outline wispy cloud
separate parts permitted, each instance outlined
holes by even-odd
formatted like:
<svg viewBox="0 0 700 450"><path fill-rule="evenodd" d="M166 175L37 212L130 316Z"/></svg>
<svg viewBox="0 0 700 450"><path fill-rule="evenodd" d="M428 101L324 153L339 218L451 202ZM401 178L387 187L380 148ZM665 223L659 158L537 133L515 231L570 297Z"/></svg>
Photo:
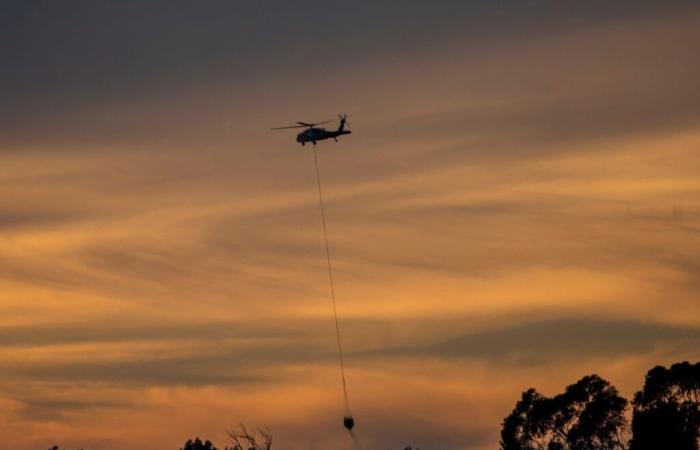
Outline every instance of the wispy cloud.
<svg viewBox="0 0 700 450"><path fill-rule="evenodd" d="M421 2L351 5L312 1L304 4L74 4L9 4L0 6L0 51L4 60L0 109L0 235L0 427L19 450L54 445L104 449L177 448L187 438L207 433L221 445L225 428L238 420L272 427L287 448L349 448L336 428L341 411L333 327L311 154L293 142L293 134L267 132L269 127L299 120L321 120L349 111L353 136L318 147L351 393L360 437L385 448L494 448L499 424L522 390L532 385L552 393L586 373L603 371L627 396L635 390L649 365L697 356L699 315L697 308L700 214L700 131L697 5L693 2L620 2L613 5L457 1L440 7Z"/></svg>

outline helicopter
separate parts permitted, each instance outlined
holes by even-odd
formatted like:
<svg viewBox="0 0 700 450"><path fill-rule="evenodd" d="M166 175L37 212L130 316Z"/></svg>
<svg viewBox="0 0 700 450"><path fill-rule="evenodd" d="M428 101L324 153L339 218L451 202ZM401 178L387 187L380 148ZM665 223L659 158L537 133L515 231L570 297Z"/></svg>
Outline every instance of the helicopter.
<svg viewBox="0 0 700 450"><path fill-rule="evenodd" d="M347 114L343 115L338 115L340 122L338 129L334 131L327 131L325 128L317 127L317 125L333 122L335 120L331 120L315 123L309 123L298 121L297 125L291 126L270 128L274 130L296 128L307 128L298 134L295 140L303 145L307 142L312 142L315 146L318 141L333 138L337 143L337 138L342 135L351 134L351 130L345 130L344 128L347 121Z"/></svg>

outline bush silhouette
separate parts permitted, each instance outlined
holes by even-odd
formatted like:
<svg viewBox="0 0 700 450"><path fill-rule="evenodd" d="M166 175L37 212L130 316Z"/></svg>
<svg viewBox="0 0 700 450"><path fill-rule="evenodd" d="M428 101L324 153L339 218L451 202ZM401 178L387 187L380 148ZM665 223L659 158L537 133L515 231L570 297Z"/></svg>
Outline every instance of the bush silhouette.
<svg viewBox="0 0 700 450"><path fill-rule="evenodd" d="M185 444L180 450L219 450L208 440L202 442L199 437L196 437L195 440L188 440Z"/></svg>

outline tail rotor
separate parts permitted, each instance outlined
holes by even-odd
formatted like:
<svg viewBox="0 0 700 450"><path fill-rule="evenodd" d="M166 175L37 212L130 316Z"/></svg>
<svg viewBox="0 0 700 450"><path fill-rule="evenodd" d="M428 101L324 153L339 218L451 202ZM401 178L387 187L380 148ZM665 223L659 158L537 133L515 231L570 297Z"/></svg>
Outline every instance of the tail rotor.
<svg viewBox="0 0 700 450"><path fill-rule="evenodd" d="M349 134L351 132L345 130L345 124L350 125L348 121L347 122L348 115L346 114L338 114L338 118L340 119L340 124L338 130L339 133L345 134Z"/></svg>

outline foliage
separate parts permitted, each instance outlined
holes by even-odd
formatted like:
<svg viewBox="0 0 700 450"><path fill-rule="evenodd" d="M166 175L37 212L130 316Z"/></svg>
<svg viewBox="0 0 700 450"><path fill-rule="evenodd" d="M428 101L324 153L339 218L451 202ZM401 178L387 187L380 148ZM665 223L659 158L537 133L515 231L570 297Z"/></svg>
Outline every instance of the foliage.
<svg viewBox="0 0 700 450"><path fill-rule="evenodd" d="M610 383L596 375L585 377L566 388L565 392L552 398L545 397L532 388L525 392L512 413L504 420L501 435L501 450L614 450L626 448L620 436L626 425L624 413L628 402L618 395L617 391Z"/></svg>
<svg viewBox="0 0 700 450"><path fill-rule="evenodd" d="M698 437L700 437L700 362L693 365L687 362L673 364L669 369L658 365L647 373L644 388L635 395L633 403L633 437L629 450L648 450L666 448L677 450L698 450Z"/></svg>
<svg viewBox="0 0 700 450"><path fill-rule="evenodd" d="M188 440L185 444L180 450L218 450L209 440L202 442L200 438L196 436L195 440Z"/></svg>

